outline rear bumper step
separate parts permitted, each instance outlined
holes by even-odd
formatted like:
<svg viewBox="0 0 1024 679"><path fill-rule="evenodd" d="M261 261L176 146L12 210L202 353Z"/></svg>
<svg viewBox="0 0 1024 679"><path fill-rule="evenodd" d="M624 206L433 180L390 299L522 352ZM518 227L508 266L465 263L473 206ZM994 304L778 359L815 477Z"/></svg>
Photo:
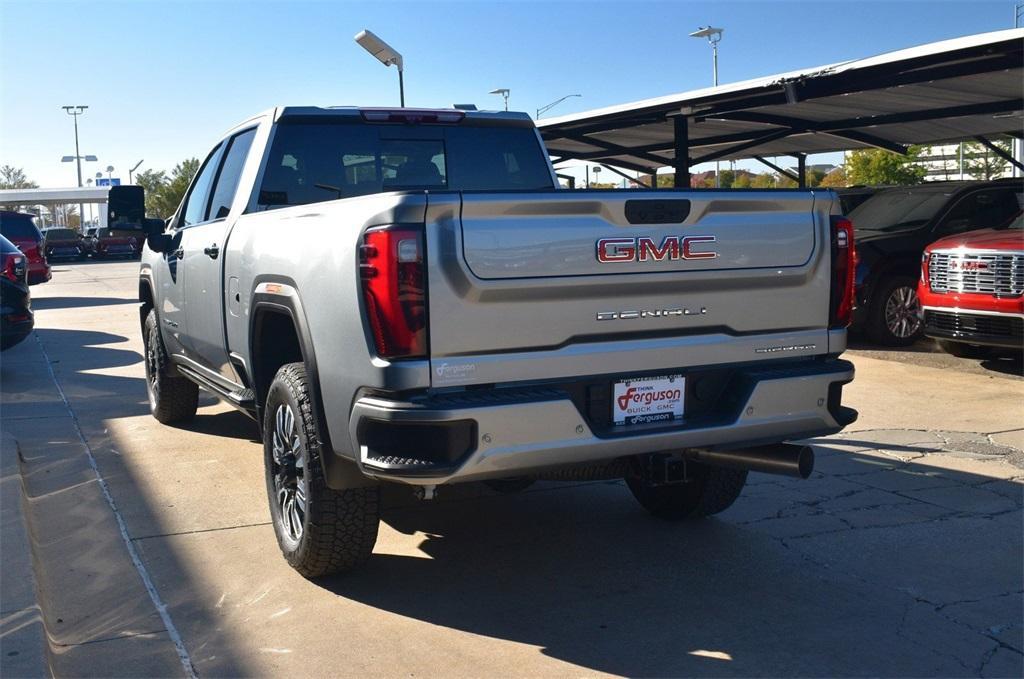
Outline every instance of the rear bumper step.
<svg viewBox="0 0 1024 679"><path fill-rule="evenodd" d="M628 429L604 427L583 411L568 390L556 388L497 389L414 401L398 401L375 397L358 398L351 413L349 432L361 471L369 477L425 485L535 474L551 468L655 452L697 449L720 460L730 455L728 450L834 433L856 419L856 412L841 405L841 387L853 379L854 365L842 359L736 370L735 387L716 416L701 416L673 425L634 425ZM795 464L776 460L776 468Z"/></svg>

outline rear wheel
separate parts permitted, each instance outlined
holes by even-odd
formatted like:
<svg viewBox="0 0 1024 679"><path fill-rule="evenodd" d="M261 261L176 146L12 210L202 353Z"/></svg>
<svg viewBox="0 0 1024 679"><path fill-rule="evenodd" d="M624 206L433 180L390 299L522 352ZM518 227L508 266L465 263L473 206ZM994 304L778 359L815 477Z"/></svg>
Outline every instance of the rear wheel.
<svg viewBox="0 0 1024 679"><path fill-rule="evenodd" d="M281 366L270 387L266 401L263 432L266 481L272 520L279 546L287 562L304 577L312 578L351 570L366 561L371 554L377 537L379 520L379 490L377 486L340 490L327 487L322 470L320 436L310 397L310 389L304 366L300 362Z"/></svg>
<svg viewBox="0 0 1024 679"><path fill-rule="evenodd" d="M664 519L677 520L710 516L726 510L739 498L747 478L747 471L710 466L693 462L686 462L686 481L672 484L657 484L640 476L626 477L627 484L637 501L653 515Z"/></svg>
<svg viewBox="0 0 1024 679"><path fill-rule="evenodd" d="M937 340L939 347L945 352L957 357L963 358L980 359L985 358L991 355L992 351L991 347L976 345L960 342L944 340Z"/></svg>
<svg viewBox="0 0 1024 679"><path fill-rule="evenodd" d="M160 335L158 317L155 309L151 309L145 319L143 336L144 344L147 391L152 415L161 423L168 424L184 422L190 420L195 416L198 406L198 386L186 378L174 373Z"/></svg>
<svg viewBox="0 0 1024 679"><path fill-rule="evenodd" d="M909 276L896 276L882 281L874 294L870 305L867 332L873 341L888 346L907 346L914 343L922 334L922 323L920 317L920 303L917 293L917 279Z"/></svg>

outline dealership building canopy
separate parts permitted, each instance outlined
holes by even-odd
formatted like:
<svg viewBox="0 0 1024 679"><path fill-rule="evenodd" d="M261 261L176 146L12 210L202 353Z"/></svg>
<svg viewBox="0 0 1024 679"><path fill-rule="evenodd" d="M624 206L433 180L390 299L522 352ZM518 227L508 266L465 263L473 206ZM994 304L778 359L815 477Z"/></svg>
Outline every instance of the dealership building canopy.
<svg viewBox="0 0 1024 679"><path fill-rule="evenodd" d="M540 121L538 125L554 162L578 160L649 173L666 166L676 169L677 185L686 185L690 166L703 162L794 155L803 169L805 155L876 147L904 154L909 145L977 140L1004 156L1003 150L991 145L992 137L1007 135L1021 138L1024 125L1024 29L1012 29L953 39L861 59L667 96Z"/></svg>

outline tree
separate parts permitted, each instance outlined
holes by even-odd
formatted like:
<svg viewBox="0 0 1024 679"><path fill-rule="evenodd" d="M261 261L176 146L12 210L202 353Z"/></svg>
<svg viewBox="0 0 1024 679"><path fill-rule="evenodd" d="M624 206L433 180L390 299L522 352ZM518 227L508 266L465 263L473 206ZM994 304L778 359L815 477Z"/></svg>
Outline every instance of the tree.
<svg viewBox="0 0 1024 679"><path fill-rule="evenodd" d="M839 166L824 176L821 180L819 186L831 188L842 188L849 185L845 169L843 166Z"/></svg>
<svg viewBox="0 0 1024 679"><path fill-rule="evenodd" d="M777 178L775 174L764 172L766 173L758 173L750 182L750 188L777 188Z"/></svg>
<svg viewBox="0 0 1024 679"><path fill-rule="evenodd" d="M17 168L7 165L0 167L0 189L11 189L38 188L38 184L28 179L24 172L21 168Z"/></svg>
<svg viewBox="0 0 1024 679"><path fill-rule="evenodd" d="M906 156L880 149L855 150L849 153L845 167L846 174L851 184L858 185L911 185L921 183L926 173L926 169L915 162L920 154L920 147L911 147Z"/></svg>
<svg viewBox="0 0 1024 679"><path fill-rule="evenodd" d="M158 197L160 193L165 187L168 182L165 171L150 170L146 170L135 174L135 180L136 184L143 187L145 194L145 200L147 216L152 217L159 217L158 206Z"/></svg>
<svg viewBox="0 0 1024 679"><path fill-rule="evenodd" d="M744 172L738 174L731 186L731 188L738 189L746 189L751 188L752 184L751 174Z"/></svg>
<svg viewBox="0 0 1024 679"><path fill-rule="evenodd" d="M989 180L1003 176L1010 169L1010 163L997 155L985 146L979 143L970 142L964 144L964 171L974 179ZM994 140L992 144L1009 154L1013 153L1010 140Z"/></svg>
<svg viewBox="0 0 1024 679"><path fill-rule="evenodd" d="M147 212L153 216L164 219L173 215L181 202L192 180L199 168L199 159L192 158L181 162L172 170L170 178L165 181L154 194L153 201L147 200Z"/></svg>

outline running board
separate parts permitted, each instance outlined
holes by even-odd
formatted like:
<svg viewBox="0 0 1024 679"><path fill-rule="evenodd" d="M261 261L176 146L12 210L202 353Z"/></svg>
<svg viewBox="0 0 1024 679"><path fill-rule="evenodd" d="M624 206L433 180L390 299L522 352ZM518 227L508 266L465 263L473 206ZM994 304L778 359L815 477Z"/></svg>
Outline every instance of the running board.
<svg viewBox="0 0 1024 679"><path fill-rule="evenodd" d="M252 418L257 420L257 413L254 390L250 389L241 389L230 391L188 366L178 364L176 367L179 372L188 379L194 382L202 388L212 393L223 401Z"/></svg>

